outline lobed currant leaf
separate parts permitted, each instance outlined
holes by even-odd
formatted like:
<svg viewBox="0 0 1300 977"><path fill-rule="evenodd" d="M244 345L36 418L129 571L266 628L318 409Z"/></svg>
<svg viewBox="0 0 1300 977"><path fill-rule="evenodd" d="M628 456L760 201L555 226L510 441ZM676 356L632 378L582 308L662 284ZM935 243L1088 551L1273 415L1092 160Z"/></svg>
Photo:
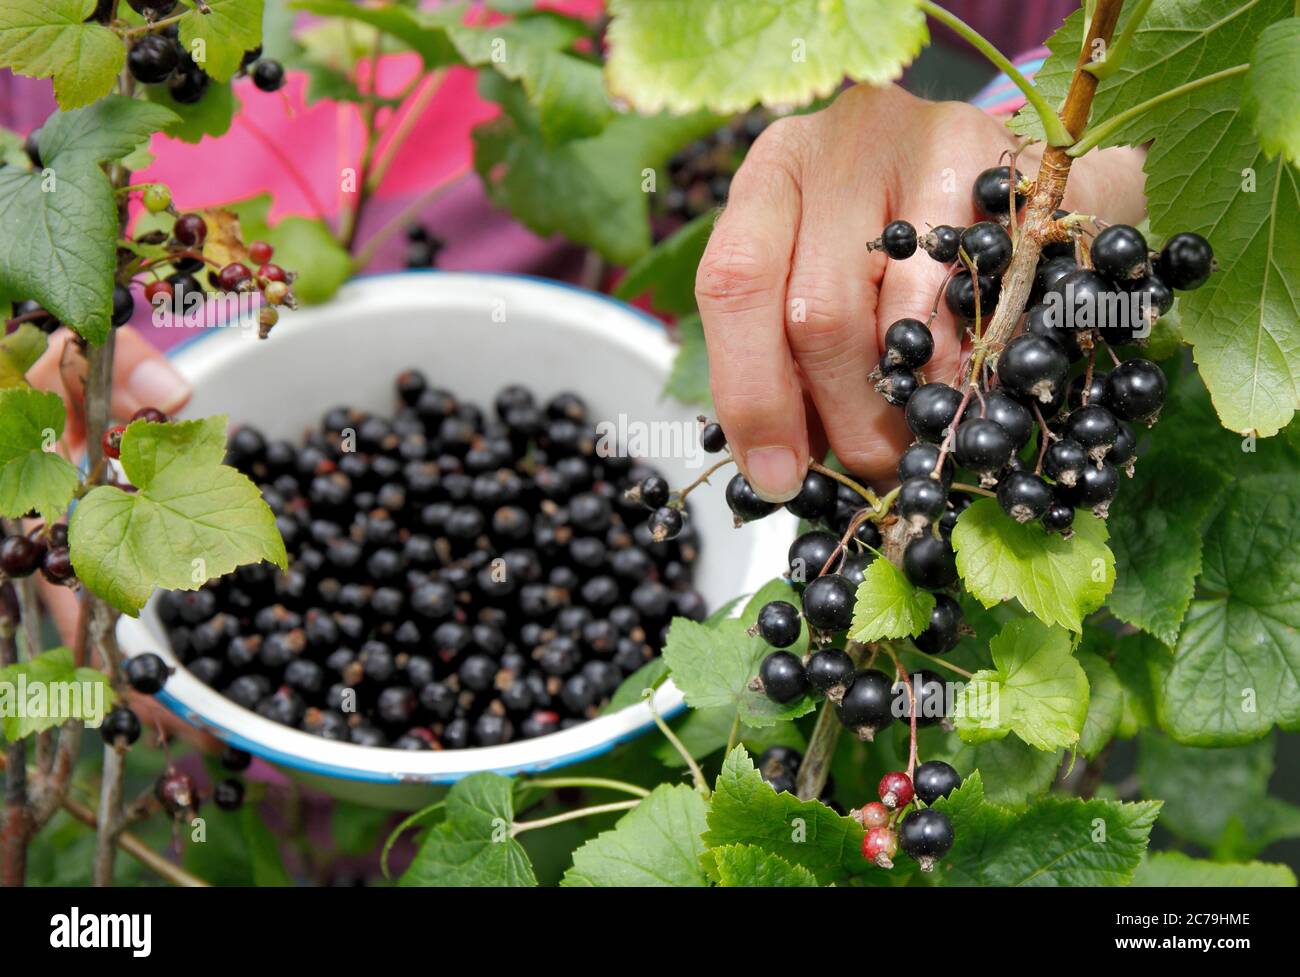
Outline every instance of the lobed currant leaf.
<svg viewBox="0 0 1300 977"><path fill-rule="evenodd" d="M685 785L661 784L634 808L622 817L613 828L588 841L574 852L572 867L565 874L560 885L596 887L650 886L703 887L709 883L699 863L706 848L701 838L706 826L706 802L698 792Z"/></svg>
<svg viewBox="0 0 1300 977"><path fill-rule="evenodd" d="M254 803L245 803L238 812L227 813L220 811L204 812L207 822L206 843L184 846L183 863L186 869L213 885L264 886L286 887L293 884L279 851L279 842Z"/></svg>
<svg viewBox="0 0 1300 977"><path fill-rule="evenodd" d="M96 8L96 0L7 0L0 8L0 68L8 68L18 75L37 78L52 78L57 103L65 111L87 105L109 94L126 61L126 49L121 39L104 25L87 21Z"/></svg>
<svg viewBox="0 0 1300 977"><path fill-rule="evenodd" d="M78 469L56 452L64 428L66 407L59 394L22 387L0 389L0 515L10 518L19 518L34 510L47 522L54 522L64 514L80 483Z"/></svg>
<svg viewBox="0 0 1300 977"><path fill-rule="evenodd" d="M97 669L75 666L72 649L60 646L40 653L22 662L0 668L0 732L8 742L15 742L28 736L57 726L69 719L80 719L93 728L98 727L104 716L116 700L116 695L106 675ZM22 708L16 699L20 695L25 699ZM32 708L43 701L44 707ZM65 690L76 690L66 696Z"/></svg>
<svg viewBox="0 0 1300 977"><path fill-rule="evenodd" d="M659 657L651 660L627 677L615 691L602 711L603 716L642 702L644 689L657 689L669 676L669 669L663 658Z"/></svg>
<svg viewBox="0 0 1300 977"><path fill-rule="evenodd" d="M1170 888L1201 887L1226 888L1259 887L1295 887L1297 883L1294 872L1286 865L1255 862L1232 864L1192 858L1181 852L1158 852L1147 854L1137 868L1131 884L1135 887Z"/></svg>
<svg viewBox="0 0 1300 977"><path fill-rule="evenodd" d="M466 4L454 3L432 11L420 11L401 4L392 4L380 7L359 6L347 0L296 0L291 4L293 8L322 16L362 22L401 42L405 46L419 54L426 70L463 63L447 32L448 27L459 24L465 13Z"/></svg>
<svg viewBox="0 0 1300 977"><path fill-rule="evenodd" d="M125 614L136 615L156 588L191 590L244 564L265 560L284 568L287 564L286 552L272 513L255 485L242 473L220 463L225 444L225 416L167 425L139 421L129 424L122 438L121 463L137 492L131 494L112 486L98 486L85 495L74 511L69 527L73 564L83 584Z"/></svg>
<svg viewBox="0 0 1300 977"><path fill-rule="evenodd" d="M1270 155L1281 154L1294 165L1300 165L1300 80L1294 68L1300 60L1300 17L1291 17L1269 25L1259 36L1250 60L1250 68L1246 76L1243 103L1244 110L1250 118L1262 149Z"/></svg>
<svg viewBox="0 0 1300 977"><path fill-rule="evenodd" d="M915 636L928 627L935 602L934 596L927 591L916 587L888 560L878 557L868 565L863 574L863 581L857 589L853 621L849 630L850 639L861 642L871 642L886 638L901 638Z"/></svg>
<svg viewBox="0 0 1300 977"><path fill-rule="evenodd" d="M1078 752L1089 758L1096 756L1116 735L1121 723L1124 701L1124 690L1110 663L1098 655L1088 652L1080 652L1076 658L1087 677L1088 689L1088 704L1086 718L1078 739Z"/></svg>
<svg viewBox="0 0 1300 977"><path fill-rule="evenodd" d="M812 887L818 884L812 872L802 866L794 864L755 845L734 844L711 849L708 854L716 869L718 884L724 887Z"/></svg>
<svg viewBox="0 0 1300 977"><path fill-rule="evenodd" d="M1061 766L1062 753L1043 751L1033 748L1016 736L976 744L966 743L954 732L946 732L937 726L917 731L921 755L928 759L945 760L965 778L978 769L981 776L986 799L1009 809L1021 810L1051 787ZM900 746L899 753L905 759L907 747L905 743ZM907 735L900 727L899 739Z"/></svg>
<svg viewBox="0 0 1300 977"><path fill-rule="evenodd" d="M240 68L244 53L258 47L261 42L264 0L206 0L207 10L190 9L178 21L179 40L203 71L218 82L228 82Z"/></svg>

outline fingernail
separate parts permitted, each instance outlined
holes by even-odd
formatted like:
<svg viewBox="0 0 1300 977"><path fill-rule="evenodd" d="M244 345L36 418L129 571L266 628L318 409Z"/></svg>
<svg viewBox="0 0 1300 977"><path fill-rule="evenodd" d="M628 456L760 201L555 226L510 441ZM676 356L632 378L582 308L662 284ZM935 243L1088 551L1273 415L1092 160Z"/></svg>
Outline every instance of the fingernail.
<svg viewBox="0 0 1300 977"><path fill-rule="evenodd" d="M770 446L751 449L745 455L748 478L756 493L767 502L783 503L795 497L802 488L803 474L797 457L790 448L783 446Z"/></svg>
<svg viewBox="0 0 1300 977"><path fill-rule="evenodd" d="M190 396L191 390L190 384L163 358L150 358L142 361L131 374L128 380L127 387L131 395L139 400L143 406L152 406L165 412L170 412L182 406Z"/></svg>

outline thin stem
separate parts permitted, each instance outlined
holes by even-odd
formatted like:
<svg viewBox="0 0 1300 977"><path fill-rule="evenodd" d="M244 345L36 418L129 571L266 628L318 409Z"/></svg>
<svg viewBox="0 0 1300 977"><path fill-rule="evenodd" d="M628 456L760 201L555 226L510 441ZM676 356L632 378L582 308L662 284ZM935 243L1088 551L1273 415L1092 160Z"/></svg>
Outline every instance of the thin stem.
<svg viewBox="0 0 1300 977"><path fill-rule="evenodd" d="M933 663L941 666L969 680L973 678L973 673L949 662L940 657L923 652L915 648L908 648L908 652L921 657Z"/></svg>
<svg viewBox="0 0 1300 977"><path fill-rule="evenodd" d="M378 189L398 152L404 144L430 102L440 89L448 70L441 67L419 81L423 86L407 107L401 118L393 128L391 135L375 162L369 180L371 190Z"/></svg>
<svg viewBox="0 0 1300 977"><path fill-rule="evenodd" d="M443 798L409 815L391 831L383 847L381 854L381 870L385 878L391 878L388 865L388 858L393 846L405 831L421 822L430 815L446 805L446 799Z"/></svg>
<svg viewBox="0 0 1300 977"><path fill-rule="evenodd" d="M1250 64L1240 64L1183 84L1161 93L1109 118L1104 122L1090 129L1072 146L1067 150L1067 155L1075 159L1094 148L1131 121L1165 102L1211 84L1245 73Z"/></svg>
<svg viewBox="0 0 1300 977"><path fill-rule="evenodd" d="M100 887L112 885L114 864L117 847L117 839L124 822L122 807L123 787L126 745L105 745L103 755L103 772L97 822L96 848L92 870L92 883Z"/></svg>
<svg viewBox="0 0 1300 977"><path fill-rule="evenodd" d="M374 258L378 250L388 238L401 231L421 212L469 174L472 167L467 165L424 193L387 222L358 249L354 258L354 265L359 269L365 268Z"/></svg>
<svg viewBox="0 0 1300 977"><path fill-rule="evenodd" d="M1109 77L1118 70L1127 55L1129 47L1153 0L1138 0L1129 19L1120 35L1106 51L1103 59L1091 62L1083 68L1100 80Z"/></svg>
<svg viewBox="0 0 1300 977"><path fill-rule="evenodd" d="M1074 140L1057 115L1038 90L995 46L962 20L929 0L920 0L919 6L926 14L947 26L973 46L1010 79L1022 92L1041 120L1049 145L1056 146L1068 146Z"/></svg>
<svg viewBox="0 0 1300 977"><path fill-rule="evenodd" d="M832 761L843 727L831 702L827 699L823 704L803 759L800 763L796 786L797 796L802 800L817 799L823 791L829 776Z"/></svg>
<svg viewBox="0 0 1300 977"><path fill-rule="evenodd" d="M917 740L917 712L915 690L895 650L891 646L886 646L886 651L893 662L899 679L906 687L909 701L910 735L909 758L907 772L909 779L913 778L918 755Z"/></svg>
<svg viewBox="0 0 1300 977"><path fill-rule="evenodd" d="M734 458L729 453L728 456L713 464L691 483L676 492L674 501L679 504L694 490L705 484L709 484L709 477L720 469L734 462Z"/></svg>
<svg viewBox="0 0 1300 977"><path fill-rule="evenodd" d="M601 814L629 810L636 807L641 801L637 799L603 804L566 812L551 817L512 824L510 835L516 837L523 832Z"/></svg>
<svg viewBox="0 0 1300 977"><path fill-rule="evenodd" d="M962 482L954 482L950 485L951 489L980 495L987 497L996 497L996 492L977 486Z"/></svg>
<svg viewBox="0 0 1300 977"><path fill-rule="evenodd" d="M729 756L737 744L741 727L739 710L735 715L729 732L725 755Z"/></svg>
<svg viewBox="0 0 1300 977"><path fill-rule="evenodd" d="M523 782L523 786L550 789L586 787L596 789L607 789L630 794L643 798L650 795L650 791L637 785L617 780L595 777L560 777L554 778L531 779Z"/></svg>
<svg viewBox="0 0 1300 977"><path fill-rule="evenodd" d="M651 713L653 720L687 765L691 772L695 788L706 797L710 794L707 781L700 766L660 715L653 702L655 690L647 689L642 695Z"/></svg>
<svg viewBox="0 0 1300 977"><path fill-rule="evenodd" d="M811 459L808 468L833 479L851 489L868 502L872 509L879 511L881 503L880 499L873 490L862 485L848 476L827 467Z"/></svg>

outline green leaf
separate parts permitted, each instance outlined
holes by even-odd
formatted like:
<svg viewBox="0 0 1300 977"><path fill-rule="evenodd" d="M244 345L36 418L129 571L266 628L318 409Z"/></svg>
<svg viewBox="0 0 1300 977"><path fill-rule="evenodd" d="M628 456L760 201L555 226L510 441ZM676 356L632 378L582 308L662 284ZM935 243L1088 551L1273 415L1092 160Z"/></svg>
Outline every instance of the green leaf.
<svg viewBox="0 0 1300 977"><path fill-rule="evenodd" d="M71 649L58 646L23 662L0 668L0 732L11 742L57 726L70 719L80 719L97 728L115 699L115 694L106 676L94 668L76 668Z"/></svg>
<svg viewBox="0 0 1300 977"><path fill-rule="evenodd" d="M42 330L28 322L24 322L13 332L0 339L0 389L28 386L25 375L45 351L48 345L48 338Z"/></svg>
<svg viewBox="0 0 1300 977"><path fill-rule="evenodd" d="M128 426L122 438L121 463L136 492L131 494L111 486L98 486L84 496L74 511L69 528L73 564L81 581L92 591L124 613L135 616L156 588L191 590L244 564L265 560L284 568L288 560L273 514L247 476L219 462L224 452L226 417L220 417L166 425L136 421Z"/></svg>
<svg viewBox="0 0 1300 977"><path fill-rule="evenodd" d="M603 716L613 713L643 701L645 689L656 689L669 677L669 667L662 656L651 660L627 677L614 693L602 711Z"/></svg>
<svg viewBox="0 0 1300 977"><path fill-rule="evenodd" d="M204 12L196 8L184 13L178 24L180 41L203 70L218 82L228 82L239 69L245 53L256 48L261 43L264 0L206 0L208 10Z"/></svg>
<svg viewBox="0 0 1300 977"><path fill-rule="evenodd" d="M1148 854L1139 865L1132 882L1133 887L1173 888L1185 887L1241 888L1250 887L1295 887L1297 883L1294 873L1285 865L1254 862L1243 864L1227 864L1192 858L1180 852L1160 852Z"/></svg>
<svg viewBox="0 0 1300 977"><path fill-rule="evenodd" d="M1032 748L1016 736L977 744L964 743L955 732L947 732L937 727L918 730L919 753L923 758L943 760L953 766L965 779L978 769L981 776L984 793L988 801L1015 810L1023 809L1050 788L1061 766L1062 752L1051 753ZM901 725L897 733L899 755L906 761L909 731Z"/></svg>
<svg viewBox="0 0 1300 977"><path fill-rule="evenodd" d="M1115 558L1106 544L1108 535L1105 523L1082 511L1076 515L1073 539L1065 540L1056 534L1046 534L1038 523L1021 524L1007 517L995 500L984 498L973 503L960 517L952 535L957 567L968 591L986 607L1013 598L1046 624L1058 624L1076 632L1081 630L1083 617L1100 607L1115 581Z"/></svg>
<svg viewBox="0 0 1300 977"><path fill-rule="evenodd" d="M552 145L542 133L537 111L528 101L521 87L492 72L479 74L480 93L503 106L503 115L474 129L475 165L493 202L506 208L539 236L561 234L575 242L588 245L615 263L629 265L650 248L645 171L659 168L679 147L713 130L719 121L714 116L699 114L684 117L619 115L597 136Z"/></svg>
<svg viewBox="0 0 1300 977"><path fill-rule="evenodd" d="M712 849L708 854L716 867L720 885L726 887L812 887L817 885L816 877L807 869L792 863L757 846L737 844Z"/></svg>
<svg viewBox="0 0 1300 977"><path fill-rule="evenodd" d="M460 63L461 59L447 34L447 27L459 23L464 13L464 4L458 3L433 11L423 12L396 4L379 7L359 6L347 0L298 0L292 4L294 8L327 17L334 17L363 22L395 38L419 54L426 68L435 68Z"/></svg>
<svg viewBox="0 0 1300 977"><path fill-rule="evenodd" d="M673 724L675 733L691 756L701 760L726 747L732 737L733 726L737 719L736 710L725 707L688 710L683 718ZM806 741L794 723L784 722L759 729L742 725L736 731L736 742L743 743L752 753L759 753L774 745L788 746L801 752L806 748ZM654 755L664 764L671 767L685 767L685 761L672 743L664 740L654 747Z"/></svg>
<svg viewBox="0 0 1300 977"><path fill-rule="evenodd" d="M1112 668L1120 682L1123 694L1120 721L1115 735L1131 739L1141 728L1157 725L1158 704L1165 679L1173 660L1169 649L1152 636L1138 633L1121 637L1115 645Z"/></svg>
<svg viewBox="0 0 1300 977"><path fill-rule="evenodd" d="M65 403L58 394L26 388L0 389L0 516L19 518L36 509L46 522L57 521L66 510L80 483L79 470L55 451L64 429Z"/></svg>
<svg viewBox="0 0 1300 977"><path fill-rule="evenodd" d="M651 294L651 304L656 310L684 315L697 311L694 293L695 275L718 215L717 211L709 211L683 225L633 264L614 290L614 296L629 301L647 292Z"/></svg>
<svg viewBox="0 0 1300 977"><path fill-rule="evenodd" d="M711 852L730 845L750 845L809 871L822 884L873 870L861 856L862 827L850 817L841 817L820 801L801 801L789 793L777 794L761 777L743 747L737 747L725 760L710 801L704 843L711 851L704 858L705 869L717 880L721 870Z"/></svg>
<svg viewBox="0 0 1300 977"><path fill-rule="evenodd" d="M671 671L672 679L693 709L724 707L738 713L748 726L761 727L806 714L815 708L816 702L807 696L785 705L775 703L747 686L757 674L762 660L771 650L761 638L748 636L743 620L727 620L713 628L680 617L671 624L663 655ZM789 650L798 656L806 644L805 636Z"/></svg>
<svg viewBox="0 0 1300 977"><path fill-rule="evenodd" d="M1125 803L1050 796L1040 799L1018 814L986 800L980 775L975 772L950 797L937 801L935 806L950 815L956 840L952 849L934 872L942 884L964 886L1120 886L1129 884L1147 846L1149 834L1161 807L1158 802Z"/></svg>
<svg viewBox="0 0 1300 977"><path fill-rule="evenodd" d="M175 114L165 107L118 95L110 95L88 108L54 114L41 129L39 143L42 159L65 165L73 161L96 164L122 159L137 149L139 145L174 121Z"/></svg>
<svg viewBox="0 0 1300 977"><path fill-rule="evenodd" d="M302 270L294 285L294 295L305 304L317 304L332 298L342 284L355 273L356 269L350 254L341 246L328 227L321 220L297 216L287 216L272 227L268 221L270 198L266 194L230 205L231 209L239 216L241 229L246 240L261 239L272 245L276 252L276 261L284 267Z"/></svg>
<svg viewBox="0 0 1300 977"><path fill-rule="evenodd" d="M871 642L886 638L899 638L916 636L928 627L935 602L934 595L911 584L901 572L888 559L875 559L867 567L857 591L852 623L849 632L850 639L861 642Z"/></svg>
<svg viewBox="0 0 1300 977"><path fill-rule="evenodd" d="M1124 691L1119 679L1110 665L1104 658L1092 653L1080 653L1077 658L1087 677L1088 691L1087 716L1079 737L1078 751L1088 758L1094 757L1115 737L1120 726L1123 711Z"/></svg>
<svg viewBox="0 0 1300 977"><path fill-rule="evenodd" d="M1246 76L1242 107L1250 118L1262 149L1271 156L1280 153L1294 165L1300 165L1300 78L1295 69L1300 60L1300 18L1292 17L1272 24L1260 34L1251 59L1251 66Z"/></svg>
<svg viewBox="0 0 1300 977"><path fill-rule="evenodd" d="M1041 750L1056 750L1077 744L1088 712L1089 688L1085 672L1071 652L1069 635L1029 618L1010 621L989 644L995 668L975 672L966 688L979 694L960 701L955 724L962 739L976 743L1001 738L1014 731L1024 742Z"/></svg>
<svg viewBox="0 0 1300 977"><path fill-rule="evenodd" d="M1197 457L1168 449L1158 448L1140 458L1132 484L1124 486L1124 501L1111 515L1109 520L1116 563L1116 585L1108 600L1108 608L1118 618L1153 634L1166 644L1175 644L1202 565L1202 537L1205 520L1218 504L1229 477L1219 467Z"/></svg>
<svg viewBox="0 0 1300 977"><path fill-rule="evenodd" d="M166 85L145 86L145 96L155 103L174 112L177 118L163 129L166 135L193 144L200 143L206 136L219 137L229 131L239 103L230 84L212 83L200 101L190 104L176 103Z"/></svg>
<svg viewBox="0 0 1300 977"><path fill-rule="evenodd" d="M108 94L125 64L126 54L124 43L114 32L99 24L85 22L95 10L96 0L7 0L0 8L0 66L12 69L15 74L37 78L52 78L57 101L62 109L67 110L86 105Z"/></svg>
<svg viewBox="0 0 1300 977"><path fill-rule="evenodd" d="M653 886L680 887L702 887L709 883L698 862L705 847L700 838L705 828L706 802L698 792L684 785L661 784L646 798L620 819L612 830L603 832L574 851L573 864L562 879L562 886L612 887Z"/></svg>
<svg viewBox="0 0 1300 977"><path fill-rule="evenodd" d="M682 403L712 408L708 354L701 320L698 314L690 314L679 319L677 325L678 347L668 379L665 384L664 393Z"/></svg>
<svg viewBox="0 0 1300 977"><path fill-rule="evenodd" d="M1160 703L1161 724L1179 741L1191 745L1236 745L1261 737L1275 723L1290 731L1300 728L1300 572L1300 482L1292 477L1255 476L1238 481L1205 537L1200 593L1189 607Z"/></svg>
<svg viewBox="0 0 1300 977"><path fill-rule="evenodd" d="M527 855L511 832L514 817L513 784L509 779L490 773L477 773L457 782L447 795L445 820L427 831L411 864L398 882L404 886L501 886L522 887L535 886L537 881Z"/></svg>
<svg viewBox="0 0 1300 977"><path fill-rule="evenodd" d="M1250 858L1277 841L1300 836L1300 808L1268 795L1269 782L1274 772L1275 739L1271 736L1248 746L1223 749L1184 747L1152 731L1145 731L1139 741L1138 771L1144 796L1164 800L1161 825L1179 837L1233 858Z"/></svg>
<svg viewBox="0 0 1300 977"><path fill-rule="evenodd" d="M611 91L642 111L691 111L704 107L723 113L741 112L757 102L772 105L799 105L836 92L845 76L878 85L894 80L929 38L924 17L914 3L891 0L778 0L774 2L735 3L730 0L611 0L607 73Z"/></svg>

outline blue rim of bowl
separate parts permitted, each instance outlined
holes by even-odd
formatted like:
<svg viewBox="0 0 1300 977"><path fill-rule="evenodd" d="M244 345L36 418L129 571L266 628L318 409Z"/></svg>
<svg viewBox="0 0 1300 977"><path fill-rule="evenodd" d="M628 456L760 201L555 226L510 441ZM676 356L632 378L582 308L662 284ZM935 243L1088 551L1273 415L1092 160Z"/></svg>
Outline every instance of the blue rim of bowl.
<svg viewBox="0 0 1300 977"><path fill-rule="evenodd" d="M320 776L353 781L396 785L442 784L455 782L476 772L491 772L506 776L522 773L540 772L568 766L606 754L622 743L645 734L655 723L652 717L635 727L594 746L537 763L503 766L477 771L427 775L386 774L339 765L318 763L255 741L205 717L164 690L153 696L165 707L192 727L211 734L235 747L276 765ZM662 331L667 331L663 321L621 300L568 283L528 274L481 272L444 272L438 269L419 269L402 271L369 273L353 276L343 286L355 281L387 277L447 274L466 274L527 281L596 298L634 315ZM220 332L214 329L203 331L176 344L164 351L168 359ZM674 718L687 708L684 702L664 712L664 719Z"/></svg>

